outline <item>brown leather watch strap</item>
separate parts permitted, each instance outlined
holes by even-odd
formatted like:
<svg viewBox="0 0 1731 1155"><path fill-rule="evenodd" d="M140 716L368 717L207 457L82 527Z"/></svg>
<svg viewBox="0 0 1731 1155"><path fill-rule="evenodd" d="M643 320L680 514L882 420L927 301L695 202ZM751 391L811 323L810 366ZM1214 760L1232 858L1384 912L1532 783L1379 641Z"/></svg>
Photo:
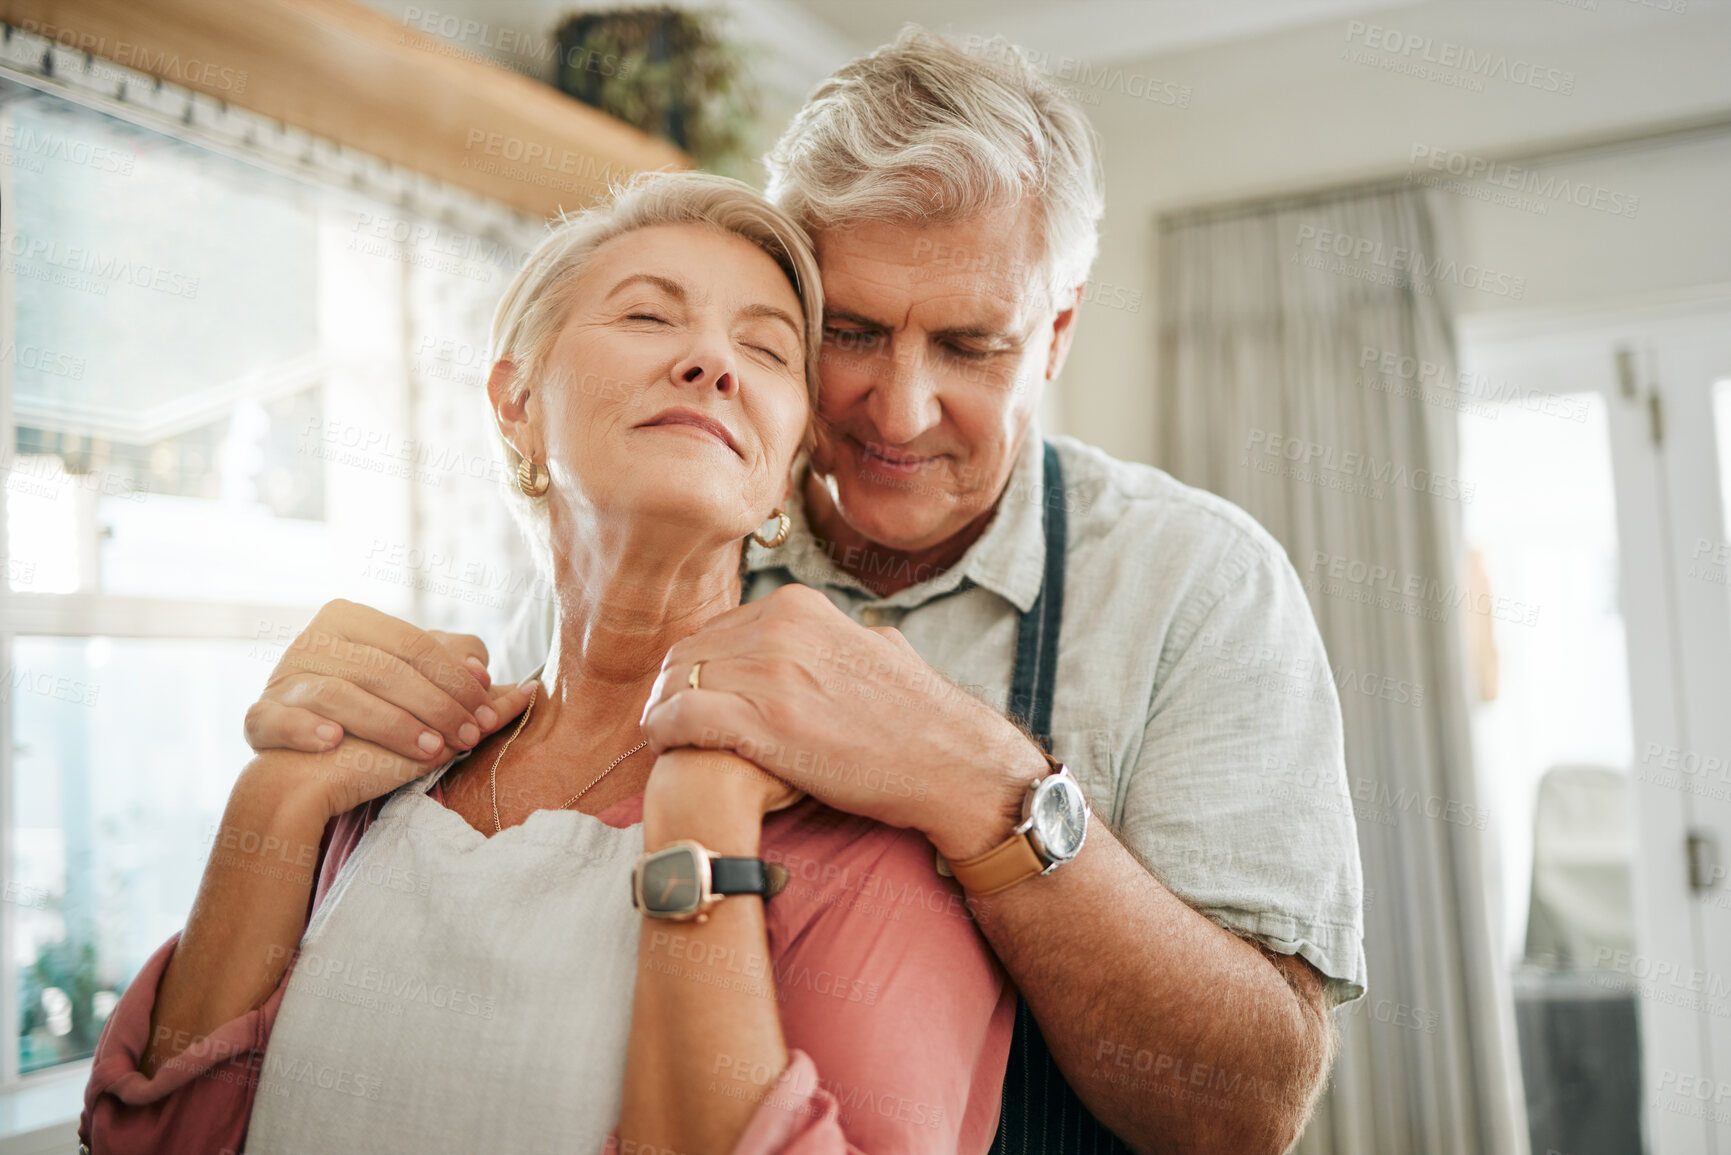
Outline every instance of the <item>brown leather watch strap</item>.
<svg viewBox="0 0 1731 1155"><path fill-rule="evenodd" d="M1034 851L1026 832L1016 832L1003 843L969 860L948 862L949 870L968 892L977 895L991 895L1007 889L1029 878L1039 876L1047 866Z"/></svg>

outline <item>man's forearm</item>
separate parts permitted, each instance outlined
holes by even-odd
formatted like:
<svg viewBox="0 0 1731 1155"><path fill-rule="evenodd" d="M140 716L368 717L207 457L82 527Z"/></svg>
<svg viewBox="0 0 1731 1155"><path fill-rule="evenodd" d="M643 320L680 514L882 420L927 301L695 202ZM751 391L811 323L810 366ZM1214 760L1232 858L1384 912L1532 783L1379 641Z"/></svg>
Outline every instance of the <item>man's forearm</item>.
<svg viewBox="0 0 1731 1155"><path fill-rule="evenodd" d="M1027 880L982 904L980 924L1034 1010L1071 1082L1108 1125L1149 1150L1282 1151L1325 1072L1329 1033L1320 978L1300 960L1266 958L1257 947L1215 926L1169 893L1098 823L1079 858L1047 876ZM693 746L726 747L837 809L920 831L949 862L966 862L1000 844L1018 821L1029 784L1049 773L1047 759L1028 737L988 703L955 689L895 630L866 630L851 622L821 593L792 584L723 616L671 649L644 715L644 731L657 751ZM1093 1077L1096 1056L1109 1041L1151 1087ZM688 675L697 665L729 680L726 692L689 690ZM1169 1086L1180 1065L1187 1080L1206 1067L1201 1085ZM830 768L864 766L866 773L836 773ZM1147 1072L1134 1068L1146 1051Z"/></svg>
<svg viewBox="0 0 1731 1155"><path fill-rule="evenodd" d="M304 928L327 813L315 797L300 791L268 764L271 756L260 756L242 772L231 794L186 926L159 984L152 1016L150 1040L139 1064L147 1077L222 1024L258 1005L279 983Z"/></svg>
<svg viewBox="0 0 1731 1155"><path fill-rule="evenodd" d="M1319 991L1291 981L1252 944L1220 928L1175 897L1097 819L1077 860L990 897L972 899L979 923L1040 1023L1044 1037L1073 1088L1099 1119L1139 1149L1158 1152L1283 1152L1295 1138L1327 1073L1329 1029Z"/></svg>

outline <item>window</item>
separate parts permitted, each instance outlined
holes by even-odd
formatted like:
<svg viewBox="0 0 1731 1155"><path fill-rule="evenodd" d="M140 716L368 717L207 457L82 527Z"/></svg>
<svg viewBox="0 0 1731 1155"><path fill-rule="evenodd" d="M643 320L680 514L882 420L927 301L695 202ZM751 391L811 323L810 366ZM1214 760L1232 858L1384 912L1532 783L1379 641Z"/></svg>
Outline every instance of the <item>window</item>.
<svg viewBox="0 0 1731 1155"><path fill-rule="evenodd" d="M0 664L5 670L0 771L4 888L0 1007L17 1027L17 1046L3 1049L0 1083L89 1056L107 1015L148 956L185 922L227 794L248 756L240 721L282 649L322 601L346 596L428 625L495 635L514 604L539 589L496 491L504 470L484 419L485 327L531 236L519 218L470 202L462 229L344 187L239 158L245 147L209 148L24 85L0 82L0 198L6 206L0 274L0 421L6 429Z"/></svg>

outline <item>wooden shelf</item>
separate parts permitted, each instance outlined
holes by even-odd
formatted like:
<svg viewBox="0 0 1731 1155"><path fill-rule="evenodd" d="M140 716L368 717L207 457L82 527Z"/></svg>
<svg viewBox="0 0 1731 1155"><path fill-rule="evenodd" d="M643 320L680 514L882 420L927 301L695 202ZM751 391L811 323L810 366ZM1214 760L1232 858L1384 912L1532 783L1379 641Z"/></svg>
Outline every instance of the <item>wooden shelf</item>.
<svg viewBox="0 0 1731 1155"><path fill-rule="evenodd" d="M641 170L691 167L686 154L536 81L496 65L453 54L452 47L349 0L0 0L0 19L65 45L212 96L541 217L591 204L615 181Z"/></svg>

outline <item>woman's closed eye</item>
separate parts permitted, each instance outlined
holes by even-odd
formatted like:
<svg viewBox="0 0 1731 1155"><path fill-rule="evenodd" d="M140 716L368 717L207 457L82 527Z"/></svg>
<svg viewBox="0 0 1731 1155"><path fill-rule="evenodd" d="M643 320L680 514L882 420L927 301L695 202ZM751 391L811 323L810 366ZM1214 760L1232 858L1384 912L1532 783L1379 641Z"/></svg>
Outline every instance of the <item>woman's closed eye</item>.
<svg viewBox="0 0 1731 1155"><path fill-rule="evenodd" d="M784 366L790 364L787 356L778 350L763 345L753 344L748 344L748 348L773 360L777 365Z"/></svg>
<svg viewBox="0 0 1731 1155"><path fill-rule="evenodd" d="M797 343L779 322L758 320L736 330L735 339L739 345L754 355L784 369L797 359Z"/></svg>

